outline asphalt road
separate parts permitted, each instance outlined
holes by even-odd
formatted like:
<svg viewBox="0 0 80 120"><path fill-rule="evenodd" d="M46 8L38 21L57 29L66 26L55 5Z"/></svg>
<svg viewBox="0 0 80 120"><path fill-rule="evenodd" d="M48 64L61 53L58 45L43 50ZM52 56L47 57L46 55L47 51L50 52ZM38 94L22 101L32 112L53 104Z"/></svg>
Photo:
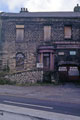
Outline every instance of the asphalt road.
<svg viewBox="0 0 80 120"><path fill-rule="evenodd" d="M12 96L4 95L0 95L0 103L3 104L11 105L16 106L27 108L35 109L38 110L42 110L51 112L60 113L71 115L80 116L80 104L78 103L72 103L57 101L52 101L39 99L26 97L22 97Z"/></svg>

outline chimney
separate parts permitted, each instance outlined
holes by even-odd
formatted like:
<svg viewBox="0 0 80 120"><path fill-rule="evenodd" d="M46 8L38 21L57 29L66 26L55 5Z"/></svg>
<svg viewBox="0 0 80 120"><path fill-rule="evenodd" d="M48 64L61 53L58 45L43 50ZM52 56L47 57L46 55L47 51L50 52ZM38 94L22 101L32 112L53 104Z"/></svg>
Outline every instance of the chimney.
<svg viewBox="0 0 80 120"><path fill-rule="evenodd" d="M21 9L20 13L27 12L28 12L28 9L26 8L21 8Z"/></svg>
<svg viewBox="0 0 80 120"><path fill-rule="evenodd" d="M77 6L74 7L74 12L80 12L80 7L78 3Z"/></svg>

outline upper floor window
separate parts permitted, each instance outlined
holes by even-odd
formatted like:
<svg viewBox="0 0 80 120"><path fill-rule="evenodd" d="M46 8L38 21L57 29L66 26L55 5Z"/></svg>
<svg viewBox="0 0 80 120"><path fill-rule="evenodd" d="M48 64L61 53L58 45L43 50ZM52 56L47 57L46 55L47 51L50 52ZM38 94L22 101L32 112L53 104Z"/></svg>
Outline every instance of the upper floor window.
<svg viewBox="0 0 80 120"><path fill-rule="evenodd" d="M72 33L71 34L72 31L71 26L65 26L64 29L64 35L65 39L71 39Z"/></svg>
<svg viewBox="0 0 80 120"><path fill-rule="evenodd" d="M46 41L51 39L51 26L44 26L44 40Z"/></svg>
<svg viewBox="0 0 80 120"><path fill-rule="evenodd" d="M23 41L24 39L24 25L16 25L16 41Z"/></svg>

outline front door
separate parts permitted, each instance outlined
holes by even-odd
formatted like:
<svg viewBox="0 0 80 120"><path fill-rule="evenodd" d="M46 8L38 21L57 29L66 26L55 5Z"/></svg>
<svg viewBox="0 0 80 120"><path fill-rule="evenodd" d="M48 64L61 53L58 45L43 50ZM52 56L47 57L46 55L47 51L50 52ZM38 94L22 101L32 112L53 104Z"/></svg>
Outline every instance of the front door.
<svg viewBox="0 0 80 120"><path fill-rule="evenodd" d="M48 53L44 53L43 56L43 66L45 70L49 70L50 68L50 54Z"/></svg>

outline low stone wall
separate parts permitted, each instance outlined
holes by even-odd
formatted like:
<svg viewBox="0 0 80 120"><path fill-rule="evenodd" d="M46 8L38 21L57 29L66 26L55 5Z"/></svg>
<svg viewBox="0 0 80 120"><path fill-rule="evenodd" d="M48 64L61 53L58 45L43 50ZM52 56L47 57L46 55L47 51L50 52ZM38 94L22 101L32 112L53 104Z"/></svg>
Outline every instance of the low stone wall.
<svg viewBox="0 0 80 120"><path fill-rule="evenodd" d="M37 70L39 71L30 71L20 72L12 74L7 75L4 77L14 82L15 80L16 82L17 83L21 84L30 83L35 83L39 81L40 82L44 81L43 80L43 71Z"/></svg>

